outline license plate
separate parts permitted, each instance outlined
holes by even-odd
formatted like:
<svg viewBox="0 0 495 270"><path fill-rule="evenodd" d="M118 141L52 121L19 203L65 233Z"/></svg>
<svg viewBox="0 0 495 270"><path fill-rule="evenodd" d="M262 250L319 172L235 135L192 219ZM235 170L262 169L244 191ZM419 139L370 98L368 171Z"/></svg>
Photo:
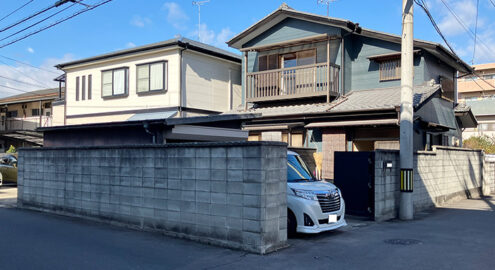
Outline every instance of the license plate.
<svg viewBox="0 0 495 270"><path fill-rule="evenodd" d="M329 215L328 221L329 223L333 223L337 222L337 215Z"/></svg>

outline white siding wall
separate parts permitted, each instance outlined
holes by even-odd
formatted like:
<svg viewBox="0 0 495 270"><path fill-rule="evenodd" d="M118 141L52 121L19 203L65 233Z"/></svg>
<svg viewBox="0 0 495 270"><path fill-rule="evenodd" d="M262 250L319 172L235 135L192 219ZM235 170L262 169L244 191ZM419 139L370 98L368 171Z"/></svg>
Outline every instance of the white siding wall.
<svg viewBox="0 0 495 270"><path fill-rule="evenodd" d="M184 87L183 103L185 107L192 108L223 112L230 110L231 103L230 101L232 96L234 108L241 103L241 64L227 61L190 51L183 51Z"/></svg>
<svg viewBox="0 0 495 270"><path fill-rule="evenodd" d="M67 71L66 95L67 103L67 124L74 124L98 122L125 121L130 116L126 113L119 116L99 117L70 118L73 116L83 116L87 114L117 112L121 112L131 110L138 110L150 108L157 108L179 106L179 58L178 49L168 49L153 53L141 54L139 56L127 57L69 69ZM164 60L168 61L168 90L164 93L160 93L142 96L138 96L136 92L136 65L150 62L161 61ZM128 96L126 97L111 99L103 99L101 95L101 71L121 67L129 67L129 83ZM88 75L92 75L92 99L88 101L87 97L88 87L86 82L86 99L82 100L81 95L79 101L76 101L76 77L86 76L87 81Z"/></svg>

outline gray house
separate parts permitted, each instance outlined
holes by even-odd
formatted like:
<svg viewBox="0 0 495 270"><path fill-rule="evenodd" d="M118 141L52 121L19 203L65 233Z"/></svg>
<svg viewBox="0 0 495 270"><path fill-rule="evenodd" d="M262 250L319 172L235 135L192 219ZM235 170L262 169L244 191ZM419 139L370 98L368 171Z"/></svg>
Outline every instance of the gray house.
<svg viewBox="0 0 495 270"><path fill-rule="evenodd" d="M297 11L284 4L275 11L228 41L228 45L243 52L242 67L242 106L228 113L261 113L261 118L252 119L244 122L243 129L249 130L249 140L270 140L283 141L294 147L315 147L323 161L321 165L324 178L333 179L333 160L335 151L372 151L376 149L399 149L400 73L400 36L393 35L363 28L354 22ZM457 72L472 73L472 68L439 44L426 41L414 40L414 109L414 146L415 150L427 150L433 145L459 145L462 141L461 131L469 121L460 119L470 114L455 114L457 94L456 78Z"/></svg>

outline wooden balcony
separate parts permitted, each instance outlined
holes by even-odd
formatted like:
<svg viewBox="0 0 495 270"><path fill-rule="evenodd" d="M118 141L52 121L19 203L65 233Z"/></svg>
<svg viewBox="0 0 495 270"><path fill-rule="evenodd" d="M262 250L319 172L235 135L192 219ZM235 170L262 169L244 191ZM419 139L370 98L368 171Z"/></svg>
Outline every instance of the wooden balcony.
<svg viewBox="0 0 495 270"><path fill-rule="evenodd" d="M337 96L339 87L339 76L340 68L338 65L323 63L317 64L288 68L249 73L246 75L246 102L257 102L283 100L316 97L327 97L328 102L331 96Z"/></svg>

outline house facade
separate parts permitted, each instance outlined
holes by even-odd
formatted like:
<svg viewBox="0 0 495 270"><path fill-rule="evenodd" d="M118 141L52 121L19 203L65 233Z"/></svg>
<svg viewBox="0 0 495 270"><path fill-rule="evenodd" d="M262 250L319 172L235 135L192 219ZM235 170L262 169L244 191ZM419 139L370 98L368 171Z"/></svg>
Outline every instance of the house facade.
<svg viewBox="0 0 495 270"><path fill-rule="evenodd" d="M52 104L63 96L63 88L61 93L58 88L33 91L0 99L0 151L4 152L11 146L17 147L41 146L43 141L42 134L35 130L40 127L50 127L53 123L53 117Z"/></svg>
<svg viewBox="0 0 495 270"><path fill-rule="evenodd" d="M495 136L495 63L487 63L473 66L478 76L472 75L461 76L458 80L458 98L460 103L462 103L471 108L478 121L478 125L473 128L466 128L463 133L463 138L466 139L472 136L486 136L491 137Z"/></svg>
<svg viewBox="0 0 495 270"><path fill-rule="evenodd" d="M55 105L54 125L72 125L117 122L175 117L185 117L218 114L241 104L241 60L238 55L204 44L183 38L176 38L166 41L61 64L57 67L65 72L65 82L67 91L65 102Z"/></svg>
<svg viewBox="0 0 495 270"><path fill-rule="evenodd" d="M243 53L242 60L242 106L232 111L238 113L258 113L262 117L243 122L243 129L250 131L250 140L268 140L285 141L292 147L315 147L322 160L323 177L333 179L333 160L335 151L372 151L378 149L399 149L400 75L400 36L393 35L362 28L358 23L297 11L284 4L275 11L228 41L229 46L239 49ZM472 68L440 45L433 42L414 40L414 132L414 150L428 150L433 145L460 145L462 123L455 115L456 97L456 77L458 72L470 73Z"/></svg>

